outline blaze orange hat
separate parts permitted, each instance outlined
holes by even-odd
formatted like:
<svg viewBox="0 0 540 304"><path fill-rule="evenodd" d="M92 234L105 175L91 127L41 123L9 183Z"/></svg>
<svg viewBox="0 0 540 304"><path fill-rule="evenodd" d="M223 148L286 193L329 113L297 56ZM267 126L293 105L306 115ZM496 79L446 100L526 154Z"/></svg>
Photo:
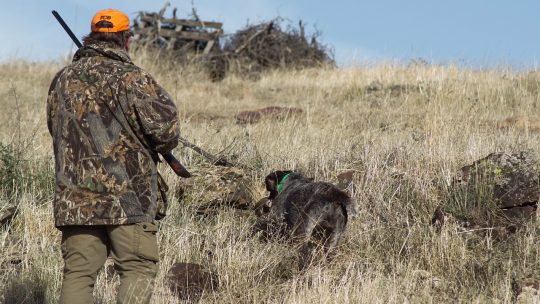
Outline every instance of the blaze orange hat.
<svg viewBox="0 0 540 304"><path fill-rule="evenodd" d="M129 30L130 22L128 16L122 12L118 10L111 9L108 9L97 12L94 16L92 20L91 27L91 32L104 32L106 33L126 31Z"/></svg>

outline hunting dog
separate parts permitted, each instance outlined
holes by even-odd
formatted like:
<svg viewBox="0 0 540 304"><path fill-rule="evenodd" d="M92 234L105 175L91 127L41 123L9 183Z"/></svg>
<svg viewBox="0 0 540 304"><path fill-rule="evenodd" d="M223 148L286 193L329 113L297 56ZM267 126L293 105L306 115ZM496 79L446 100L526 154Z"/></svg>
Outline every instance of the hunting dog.
<svg viewBox="0 0 540 304"><path fill-rule="evenodd" d="M349 195L332 184L325 182L315 182L299 173L290 171L274 171L265 178L265 185L269 193L268 201L270 205L268 215L281 227L280 232L300 244L300 269L304 269L311 264L317 247L322 246L327 257L332 253L344 231L348 221L347 208L351 201Z"/></svg>

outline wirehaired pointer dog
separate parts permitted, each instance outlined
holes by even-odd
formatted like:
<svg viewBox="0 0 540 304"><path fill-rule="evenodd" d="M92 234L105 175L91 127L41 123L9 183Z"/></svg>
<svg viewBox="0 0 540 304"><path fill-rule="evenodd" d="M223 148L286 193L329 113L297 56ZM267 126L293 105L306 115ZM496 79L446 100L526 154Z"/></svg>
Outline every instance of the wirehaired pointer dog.
<svg viewBox="0 0 540 304"><path fill-rule="evenodd" d="M347 207L351 201L349 195L332 184L325 182L315 182L299 173L290 171L274 171L265 178L266 188L269 192L269 200L271 204L269 211L270 218L283 226L285 235L300 243L300 269L304 269L311 264L317 245L322 245L325 255L329 255L335 248L346 227L348 218Z"/></svg>

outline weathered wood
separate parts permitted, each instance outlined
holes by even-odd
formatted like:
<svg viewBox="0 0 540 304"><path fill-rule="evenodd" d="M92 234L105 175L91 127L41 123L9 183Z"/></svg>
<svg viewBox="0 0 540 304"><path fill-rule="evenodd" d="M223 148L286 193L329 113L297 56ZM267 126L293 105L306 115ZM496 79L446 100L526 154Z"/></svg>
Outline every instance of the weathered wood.
<svg viewBox="0 0 540 304"><path fill-rule="evenodd" d="M166 18L164 18L159 20L163 23L167 23L174 24L182 26L197 27L210 28L221 29L223 25L222 23L218 22L214 22L198 21L182 19ZM141 17L140 15L140 20L146 22L155 22L157 18L153 16L143 15Z"/></svg>
<svg viewBox="0 0 540 304"><path fill-rule="evenodd" d="M188 31L177 32L173 30L165 29L161 29L159 34L163 37L169 38L186 39L192 40L207 41L214 40L219 37L220 33L218 32L211 33L201 32L186 32Z"/></svg>
<svg viewBox="0 0 540 304"><path fill-rule="evenodd" d="M143 27L136 30L135 33L138 34L145 36L146 35L157 34L158 30L156 27Z"/></svg>
<svg viewBox="0 0 540 304"><path fill-rule="evenodd" d="M175 44L178 38L174 37L170 39L168 43L167 50L169 50L173 49ZM183 26L177 26L174 30L174 31L179 32L181 32L183 28Z"/></svg>
<svg viewBox="0 0 540 304"><path fill-rule="evenodd" d="M202 48L202 54L209 54L216 46L219 47L219 39L223 34L222 28L223 24L219 22L209 22L201 21L193 12L194 20L181 19L177 19L173 10L173 18L164 18L163 14L168 5L165 5L163 9L158 13L140 12L136 20L136 25L134 30L137 41L145 43L153 43L166 50L193 51L200 52Z"/></svg>
<svg viewBox="0 0 540 304"><path fill-rule="evenodd" d="M209 41L217 39L222 33L221 31L211 32L213 33L201 32L197 32L177 31L170 29L157 28L157 34L162 37L167 38L186 39L190 40ZM143 36L148 35L156 34L156 28L144 28L136 31L138 35L139 34Z"/></svg>
<svg viewBox="0 0 540 304"><path fill-rule="evenodd" d="M170 5L170 2L168 1L167 0L164 4L164 5L160 11L158 13L159 16L162 17L163 17L164 14L166 10Z"/></svg>
<svg viewBox="0 0 540 304"><path fill-rule="evenodd" d="M203 52L204 55L208 54L211 50L214 45L216 40L215 39L213 40L208 41L208 42Z"/></svg>

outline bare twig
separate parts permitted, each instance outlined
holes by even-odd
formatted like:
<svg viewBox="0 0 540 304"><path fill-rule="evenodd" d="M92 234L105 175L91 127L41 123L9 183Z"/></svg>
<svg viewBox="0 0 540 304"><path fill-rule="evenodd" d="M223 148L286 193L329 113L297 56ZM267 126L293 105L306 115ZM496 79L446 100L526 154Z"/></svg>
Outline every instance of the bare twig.
<svg viewBox="0 0 540 304"><path fill-rule="evenodd" d="M271 29L273 25L273 22L270 22L265 28L258 31L247 39L244 44L234 50L234 53L237 54L244 50L251 42L254 39L258 36L264 33L269 31L269 29Z"/></svg>
<svg viewBox="0 0 540 304"><path fill-rule="evenodd" d="M180 137L179 140L184 146L189 148L193 150L200 155L209 160L215 165L229 167L233 167L234 165L222 157L218 157L206 151L192 143L187 140L187 139Z"/></svg>
<svg viewBox="0 0 540 304"><path fill-rule="evenodd" d="M170 5L170 2L168 1L166 1L164 5L160 11L159 10L158 14L160 17L161 18L163 17L166 10Z"/></svg>
<svg viewBox="0 0 540 304"><path fill-rule="evenodd" d="M20 148L21 142L21 116L19 102L19 97L15 87L11 81L10 83L10 89L12 92L15 101L15 105L17 114L16 118L17 130L17 147Z"/></svg>

